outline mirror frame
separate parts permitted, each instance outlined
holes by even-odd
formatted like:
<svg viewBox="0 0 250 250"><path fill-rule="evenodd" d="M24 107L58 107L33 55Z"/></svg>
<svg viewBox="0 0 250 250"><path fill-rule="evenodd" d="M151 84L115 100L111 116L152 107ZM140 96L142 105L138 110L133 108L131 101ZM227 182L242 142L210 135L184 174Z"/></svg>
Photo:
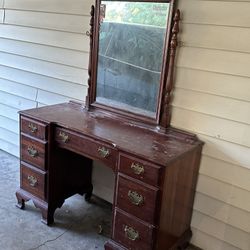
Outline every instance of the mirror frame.
<svg viewBox="0 0 250 250"><path fill-rule="evenodd" d="M176 7L177 0L108 0L112 1L143 2L168 3L170 4L169 14L167 24L164 44L163 47L163 57L162 61L159 92L157 100L157 108L155 118L154 118L114 107L112 107L102 104L96 102L96 94L97 76L99 41L99 31L100 25L99 20L101 0L96 0L95 5L91 7L90 31L85 32L90 38L89 66L88 71L89 76L88 83L88 90L86 98L85 108L90 111L102 110L118 117L124 117L126 120L133 121L160 127L166 128L170 125L171 111L171 106L173 83L174 64L177 46L178 44L177 36L179 31L180 11Z"/></svg>

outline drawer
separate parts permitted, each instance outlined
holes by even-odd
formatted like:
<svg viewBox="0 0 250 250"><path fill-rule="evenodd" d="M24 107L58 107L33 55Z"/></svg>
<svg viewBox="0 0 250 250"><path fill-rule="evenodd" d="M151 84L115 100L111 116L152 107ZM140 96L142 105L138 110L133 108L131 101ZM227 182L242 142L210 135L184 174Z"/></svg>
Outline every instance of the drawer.
<svg viewBox="0 0 250 250"><path fill-rule="evenodd" d="M46 140L47 138L47 128L46 124L41 123L31 119L21 116L21 132L25 133L29 135L42 140Z"/></svg>
<svg viewBox="0 0 250 250"><path fill-rule="evenodd" d="M156 211L157 201L159 190L155 188L150 188L147 186L142 185L127 179L120 175L119 174L117 179L118 185L116 200L116 206L124 211L133 215L149 223L154 224L157 216Z"/></svg>
<svg viewBox="0 0 250 250"><path fill-rule="evenodd" d="M129 249L138 250L151 250L153 245L154 235L154 231L155 231L154 227L147 224L145 224L125 214L120 211L116 210L115 213L113 235L114 240Z"/></svg>
<svg viewBox="0 0 250 250"><path fill-rule="evenodd" d="M23 135L21 137L21 160L29 163L39 168L44 170L46 169L45 158L45 154L47 150L47 143L42 141L36 140L33 139L33 138Z"/></svg>
<svg viewBox="0 0 250 250"><path fill-rule="evenodd" d="M43 200L47 199L46 198L46 173L40 170L27 165L28 164L21 164L21 188L39 198Z"/></svg>
<svg viewBox="0 0 250 250"><path fill-rule="evenodd" d="M101 162L113 168L115 168L117 160L117 151L104 143L92 139L64 129L60 128L56 128L56 141L59 147L65 148L74 152L77 152L92 159L102 160L101 161Z"/></svg>
<svg viewBox="0 0 250 250"><path fill-rule="evenodd" d="M119 170L120 172L149 184L154 185L160 185L161 175L161 169L160 167L147 162L131 156L128 156L124 154L120 154L119 159Z"/></svg>

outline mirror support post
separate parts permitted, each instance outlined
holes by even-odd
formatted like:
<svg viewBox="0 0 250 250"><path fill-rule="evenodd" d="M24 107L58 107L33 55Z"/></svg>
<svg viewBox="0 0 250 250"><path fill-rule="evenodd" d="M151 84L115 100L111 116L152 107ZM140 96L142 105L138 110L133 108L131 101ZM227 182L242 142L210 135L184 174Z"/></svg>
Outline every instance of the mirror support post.
<svg viewBox="0 0 250 250"><path fill-rule="evenodd" d="M176 52L176 51L178 44L179 23L180 19L180 11L181 10L177 9L174 16L173 20L174 22L172 30L172 34L170 44L170 55L168 71L166 83L163 94L163 100L161 116L160 125L165 128L169 126L171 117L171 109L172 93L173 85L174 67Z"/></svg>
<svg viewBox="0 0 250 250"><path fill-rule="evenodd" d="M87 110L89 110L90 104L90 100L92 84L92 60L93 40L94 26L95 8L92 4L91 8L91 12L90 13L91 17L90 22L90 31L87 31L86 34L90 39L90 47L89 58L88 75L88 88L87 93L85 106Z"/></svg>

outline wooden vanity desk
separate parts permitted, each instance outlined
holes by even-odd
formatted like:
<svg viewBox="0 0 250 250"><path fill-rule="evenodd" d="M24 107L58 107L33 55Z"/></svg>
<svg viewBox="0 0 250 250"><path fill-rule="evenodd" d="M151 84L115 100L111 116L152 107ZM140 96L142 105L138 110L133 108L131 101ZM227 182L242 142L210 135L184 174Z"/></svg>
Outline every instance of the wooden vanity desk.
<svg viewBox="0 0 250 250"><path fill-rule="evenodd" d="M98 160L113 169L116 177L116 186L114 192L112 240L107 245L106 249L121 249L115 243L133 249L167 249L177 244L187 243L191 236L190 225L194 195L201 153L202 143L193 135L170 128L164 133L139 127L124 121L118 122L102 113L94 113L87 111L80 105L72 103L66 103L21 112L21 189L17 191L17 196L20 207L24 207L24 201L32 199L35 205L42 210L42 219L45 224L52 224L55 209L61 206L66 198L77 193L82 194L87 193L87 199L91 194L92 190L91 177L92 160ZM157 248L152 247L157 243Z"/></svg>
<svg viewBox="0 0 250 250"><path fill-rule="evenodd" d="M168 10L166 36L162 37L162 27L112 22L103 21L108 15L110 5L124 1L105 1L97 0L91 11L90 49L89 84L86 106L73 102L47 106L20 112L20 130L21 152L20 171L21 175L20 188L16 193L19 208L25 208L25 201L32 200L36 207L41 209L43 222L48 225L54 222L54 211L63 205L65 199L75 194L85 195L86 201L90 200L93 188L91 176L93 159L99 161L112 169L115 175L115 182L111 239L105 245L105 250L150 250L185 249L192 235L190 227L196 185L203 143L195 135L169 127L171 110L170 102L173 83L173 66L177 42L178 24L180 17L180 12L174 8L175 0L143 1L139 0L135 4L145 2L154 4L152 10L159 12ZM160 56L155 57L156 62L151 65L152 58L141 61L137 61L132 64L127 62L135 57L116 59L112 52L103 55L101 46L118 39L113 46L119 46L118 51L124 50L127 45L121 42L122 31L130 29L130 34L140 35L149 29L152 35L157 37L156 41L161 40L163 48L163 63L158 64L159 72L154 68ZM145 90L139 92L132 86L139 86L145 84ZM153 83L156 79L161 79L157 89ZM129 77L134 77L135 84L130 86ZM134 5L132 0L123 5ZM99 32L103 32L99 43ZM110 29L112 29L112 39L110 40ZM124 108L120 105L119 98ZM141 39L137 36L136 41Z"/></svg>

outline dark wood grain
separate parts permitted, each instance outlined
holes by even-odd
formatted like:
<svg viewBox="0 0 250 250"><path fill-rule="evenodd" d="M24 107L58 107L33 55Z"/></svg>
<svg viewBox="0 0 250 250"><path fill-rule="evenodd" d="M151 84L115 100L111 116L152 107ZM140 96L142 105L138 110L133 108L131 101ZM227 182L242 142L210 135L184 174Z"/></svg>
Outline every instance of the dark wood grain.
<svg viewBox="0 0 250 250"><path fill-rule="evenodd" d="M46 198L46 173L30 166L28 164L22 163L21 166L21 188L32 194L37 197L43 200L47 199ZM34 178L36 182L32 184L30 178Z"/></svg>
<svg viewBox="0 0 250 250"><path fill-rule="evenodd" d="M118 168L119 172L136 179L155 186L159 186L161 182L161 177L162 177L161 173L162 169L160 166L151 164L148 162L144 160L125 154L123 154L123 153L119 155L119 161ZM132 167L137 165L138 167L138 165L143 169L141 173L135 172L134 168Z"/></svg>
<svg viewBox="0 0 250 250"><path fill-rule="evenodd" d="M114 222L113 236L113 240L114 240L120 244L126 248L124 249L143 250L149 250L153 249L155 228L136 219L116 209L115 212L114 218L115 224ZM125 227L130 227L137 231L139 235L138 239L134 240L129 239L125 232Z"/></svg>
<svg viewBox="0 0 250 250"><path fill-rule="evenodd" d="M41 169L45 170L47 166L46 165L46 160L45 156L47 148L47 142L38 140L37 139L24 134L22 134L21 137L21 149L22 147L21 154L21 160L25 161ZM33 156L30 154L30 150L35 150L33 151L38 152Z"/></svg>
<svg viewBox="0 0 250 250"><path fill-rule="evenodd" d="M45 124L32 119L24 118L22 118L20 123L20 127L21 131L22 132L29 135L42 140L46 140L47 138L47 125Z"/></svg>

